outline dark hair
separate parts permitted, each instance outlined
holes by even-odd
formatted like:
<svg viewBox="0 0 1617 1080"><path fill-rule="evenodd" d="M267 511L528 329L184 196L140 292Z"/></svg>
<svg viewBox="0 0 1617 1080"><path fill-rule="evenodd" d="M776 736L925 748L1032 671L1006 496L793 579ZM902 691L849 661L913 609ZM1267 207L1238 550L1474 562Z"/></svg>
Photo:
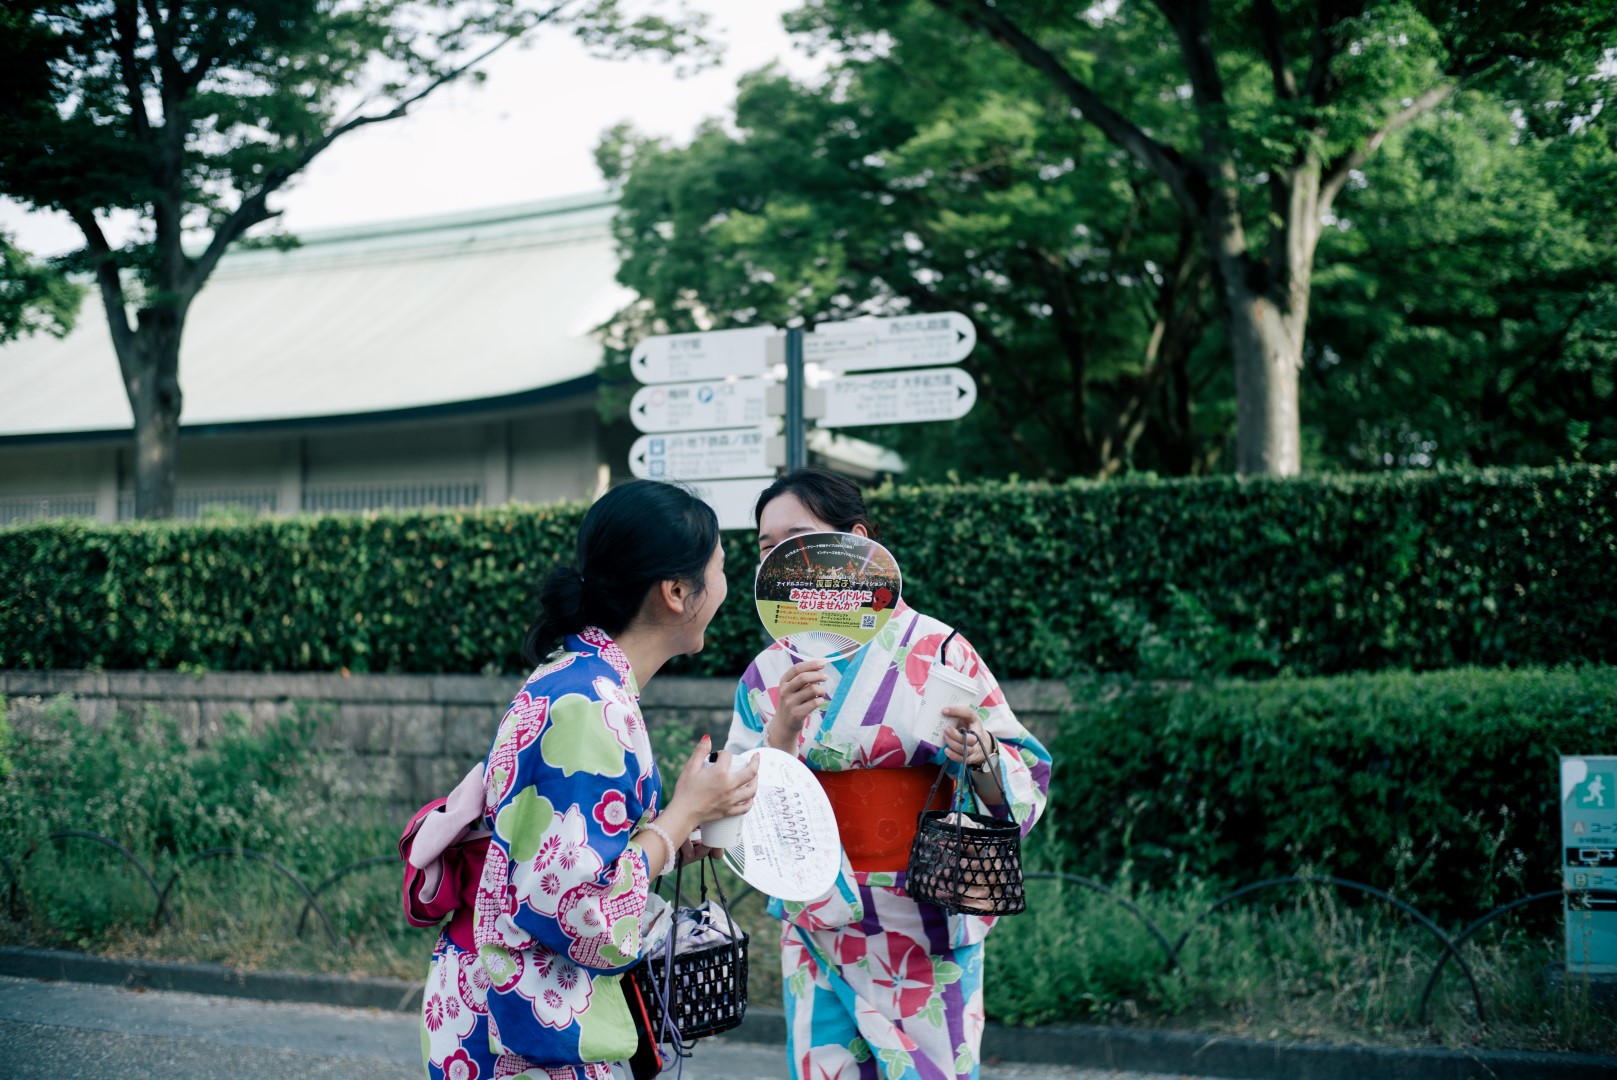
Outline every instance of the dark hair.
<svg viewBox="0 0 1617 1080"><path fill-rule="evenodd" d="M529 627L523 645L523 659L532 667L540 663L565 636L593 625L615 636L632 623L650 590L662 581L675 580L692 583L699 593L703 586L706 568L719 541L719 526L713 509L685 489L670 483L635 480L608 490L585 514L576 542L576 565L557 567L546 576L540 591L540 614Z"/></svg>
<svg viewBox="0 0 1617 1080"><path fill-rule="evenodd" d="M815 517L827 523L836 531L850 532L855 525L863 525L872 539L877 537L877 531L867 511L861 490L854 482L839 474L818 466L804 466L777 479L762 491L755 505L754 522L759 523L766 505L779 496L790 494L796 496Z"/></svg>

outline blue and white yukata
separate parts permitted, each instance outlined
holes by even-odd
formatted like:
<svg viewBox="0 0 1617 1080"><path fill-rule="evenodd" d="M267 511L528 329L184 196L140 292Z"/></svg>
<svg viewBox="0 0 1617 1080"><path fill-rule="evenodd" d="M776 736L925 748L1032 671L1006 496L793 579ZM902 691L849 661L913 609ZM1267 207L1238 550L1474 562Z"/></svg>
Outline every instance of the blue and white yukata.
<svg viewBox="0 0 1617 1080"><path fill-rule="evenodd" d="M487 759L484 826L493 832L477 893L472 949L452 939L446 927L434 952L423 1001L422 1047L428 1080L491 1080L517 1077L550 1080L611 1080L610 1062L628 1059L638 1041L619 981L641 954L641 921L651 888L646 855L629 837L659 810L662 787L639 706L639 691L625 655L604 631L589 629L565 639L563 650L532 674L505 714Z"/></svg>

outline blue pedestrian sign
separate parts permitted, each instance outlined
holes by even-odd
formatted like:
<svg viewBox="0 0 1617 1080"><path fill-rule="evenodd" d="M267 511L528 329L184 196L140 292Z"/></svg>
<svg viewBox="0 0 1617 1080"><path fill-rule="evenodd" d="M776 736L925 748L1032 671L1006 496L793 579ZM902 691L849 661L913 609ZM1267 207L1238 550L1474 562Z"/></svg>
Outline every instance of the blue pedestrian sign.
<svg viewBox="0 0 1617 1080"><path fill-rule="evenodd" d="M1563 869L1566 898L1566 965L1569 975L1617 975L1617 756L1561 757L1560 762Z"/></svg>

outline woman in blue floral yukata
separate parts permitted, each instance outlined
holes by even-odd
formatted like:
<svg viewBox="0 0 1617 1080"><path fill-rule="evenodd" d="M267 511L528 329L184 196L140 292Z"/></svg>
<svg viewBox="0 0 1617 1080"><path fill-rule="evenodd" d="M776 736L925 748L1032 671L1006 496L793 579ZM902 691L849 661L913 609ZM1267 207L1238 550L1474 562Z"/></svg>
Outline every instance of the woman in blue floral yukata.
<svg viewBox="0 0 1617 1080"><path fill-rule="evenodd" d="M576 565L552 571L542 586L540 616L528 632L524 656L535 668L505 714L486 761L483 827L492 832L471 918L450 921L435 947L423 1001L422 1045L428 1080L490 1080L507 1077L603 1080L636 1049L636 1034L619 980L641 956L641 924L652 880L669 867L698 823L746 811L756 790L756 765L731 773L725 754L716 768L703 769L710 747L704 737L681 772L673 796L660 812L662 785L639 706L640 690L670 657L700 651L708 623L727 594L717 520L709 507L679 487L638 480L607 492L586 514L576 541Z"/></svg>
<svg viewBox="0 0 1617 1080"><path fill-rule="evenodd" d="M1031 830L1047 802L1051 760L1045 748L1017 721L982 657L947 625L901 604L875 641L846 661L801 660L778 643L757 656L739 682L728 748L735 753L765 744L800 756L814 770L832 803L843 843L842 873L829 893L808 903L770 902L770 911L784 920L782 950L790 1075L801 1080L951 1080L977 1076L984 1020L982 943L996 919L948 913L905 894L905 869L919 814L942 764L967 761L976 802L987 812ZM872 536L873 528L857 486L833 473L813 468L796 470L765 489L756 504L760 558L791 536L822 530ZM919 722L922 691L935 658L975 681L976 704L943 710L955 725L945 729L942 746L928 742Z"/></svg>

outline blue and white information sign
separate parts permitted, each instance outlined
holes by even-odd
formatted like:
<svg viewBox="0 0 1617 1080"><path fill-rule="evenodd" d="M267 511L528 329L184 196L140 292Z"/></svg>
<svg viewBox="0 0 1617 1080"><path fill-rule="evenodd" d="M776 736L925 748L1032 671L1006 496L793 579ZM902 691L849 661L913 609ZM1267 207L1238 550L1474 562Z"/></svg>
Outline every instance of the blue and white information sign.
<svg viewBox="0 0 1617 1080"><path fill-rule="evenodd" d="M1566 890L1566 966L1569 974L1617 975L1617 756L1562 756L1560 762L1564 886Z"/></svg>

